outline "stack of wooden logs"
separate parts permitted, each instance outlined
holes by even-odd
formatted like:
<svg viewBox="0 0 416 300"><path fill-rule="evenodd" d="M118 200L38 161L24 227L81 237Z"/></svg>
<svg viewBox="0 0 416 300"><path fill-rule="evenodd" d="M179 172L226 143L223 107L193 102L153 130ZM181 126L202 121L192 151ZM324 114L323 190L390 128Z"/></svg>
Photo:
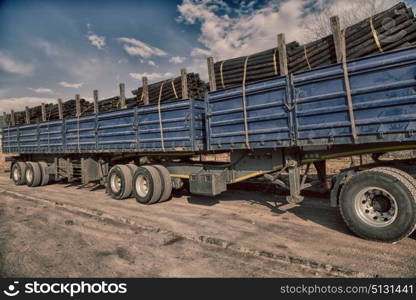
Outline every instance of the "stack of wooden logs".
<svg viewBox="0 0 416 300"><path fill-rule="evenodd" d="M182 78L181 76L148 85L148 103L144 100L145 92L143 86L131 92L137 96L138 101L139 105L152 104L156 104L159 100L159 95L161 91L161 102L186 98L203 99L204 95L207 90L207 86L204 81L202 81L197 73L186 73L187 86L188 90L187 95L184 96L182 86Z"/></svg>
<svg viewBox="0 0 416 300"><path fill-rule="evenodd" d="M124 84L120 84L120 95L98 101L98 91L95 90L93 94L94 98L94 102L89 102L77 95L75 100L74 98L63 103L59 100L56 104L43 104L39 106L28 108L24 111L14 112L4 115L5 125L18 125L53 120L68 117L74 117L92 114L96 112L105 112L145 105L158 103L160 91L161 93L161 102L191 98L198 99L203 99L205 93L208 89L208 85L199 78L199 74L193 73L187 73L185 69L181 69L181 76L149 85L147 83L147 79L143 77L143 86L131 92L136 96L129 98L125 98L125 88ZM62 112L60 115L60 105ZM77 101L79 103L77 109Z"/></svg>
<svg viewBox="0 0 416 300"><path fill-rule="evenodd" d="M407 8L404 3L399 3L392 8L371 17L345 29L345 40L347 60L355 59L412 45L416 42L416 22L411 8ZM216 89L221 89L243 84L244 66L246 62L246 84L274 77L283 73L280 69L279 54L278 47L247 56L216 62L213 67ZM333 34L322 39L303 45L292 43L286 45L287 67L289 73L294 73L311 70L316 68L338 63Z"/></svg>

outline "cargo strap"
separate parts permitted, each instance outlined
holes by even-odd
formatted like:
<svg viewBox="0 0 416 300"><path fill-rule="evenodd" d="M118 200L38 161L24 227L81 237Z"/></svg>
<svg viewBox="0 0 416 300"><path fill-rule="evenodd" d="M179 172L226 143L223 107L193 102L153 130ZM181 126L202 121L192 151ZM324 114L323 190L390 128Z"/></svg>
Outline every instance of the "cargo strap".
<svg viewBox="0 0 416 300"><path fill-rule="evenodd" d="M10 132L10 124L8 124L8 129L7 127L8 131L8 139L9 153L13 152L11 150Z"/></svg>
<svg viewBox="0 0 416 300"><path fill-rule="evenodd" d="M222 61L220 65L220 70L221 78L222 88L225 88L223 73L223 65L225 61Z"/></svg>
<svg viewBox="0 0 416 300"><path fill-rule="evenodd" d="M80 152L80 117L78 114L77 119L77 142L78 152Z"/></svg>
<svg viewBox="0 0 416 300"><path fill-rule="evenodd" d="M353 138L353 142L357 144L357 135L353 107L351 91L349 76L348 69L346 54L345 29L341 31L341 35L342 59L342 63L344 78L346 92L348 107L349 115L351 126L351 130Z"/></svg>
<svg viewBox="0 0 416 300"><path fill-rule="evenodd" d="M161 110L161 102L163 87L165 82L162 82L161 86L160 87L158 102L158 113L159 121L160 131L161 147L164 152L165 150L164 141L163 126Z"/></svg>
<svg viewBox="0 0 416 300"><path fill-rule="evenodd" d="M309 70L312 70L308 57L308 55L306 45L304 47L304 53L305 59L307 63Z"/></svg>
<svg viewBox="0 0 416 300"><path fill-rule="evenodd" d="M175 95L175 98L178 99L178 96L175 88L174 83L175 78L172 78L171 80L171 84L173 91Z"/></svg>
<svg viewBox="0 0 416 300"><path fill-rule="evenodd" d="M242 87L243 108L244 120L245 141L246 146L249 150L250 148L249 138L248 125L247 109L246 94L246 85L247 69L247 65L249 57L248 55L245 59L244 66L243 80Z"/></svg>
<svg viewBox="0 0 416 300"><path fill-rule="evenodd" d="M378 37L378 35L373 23L373 19L371 16L369 20L371 29L373 37L373 38L380 52L383 53L384 51L381 45L380 41Z"/></svg>
<svg viewBox="0 0 416 300"><path fill-rule="evenodd" d="M276 56L277 54L278 49L276 48L275 48L273 56L274 72L275 75L278 75L277 62Z"/></svg>

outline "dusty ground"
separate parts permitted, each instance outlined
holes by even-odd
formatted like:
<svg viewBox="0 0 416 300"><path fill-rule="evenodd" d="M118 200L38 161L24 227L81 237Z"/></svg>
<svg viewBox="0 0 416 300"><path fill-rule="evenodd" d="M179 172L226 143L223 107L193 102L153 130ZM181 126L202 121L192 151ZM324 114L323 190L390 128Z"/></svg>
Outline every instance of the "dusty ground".
<svg viewBox="0 0 416 300"><path fill-rule="evenodd" d="M416 277L416 239L408 238L394 245L366 241L352 235L345 226L337 210L329 207L329 200L308 198L301 206L289 205L281 197L254 192L232 190L217 198L208 198L185 195L164 203L150 206L139 205L134 199L116 201L107 196L102 188L93 190L62 184L33 188L12 185L5 173L0 174L0 276L80 277L97 276L122 277L340 277L375 276Z"/></svg>

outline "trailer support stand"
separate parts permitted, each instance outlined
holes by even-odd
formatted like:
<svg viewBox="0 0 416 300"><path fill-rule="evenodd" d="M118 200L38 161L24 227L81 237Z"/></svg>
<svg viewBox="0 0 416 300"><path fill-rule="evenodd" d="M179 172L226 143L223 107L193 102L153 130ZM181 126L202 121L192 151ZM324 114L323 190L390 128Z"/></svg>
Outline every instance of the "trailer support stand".
<svg viewBox="0 0 416 300"><path fill-rule="evenodd" d="M289 203L293 204L297 204L302 202L304 198L304 197L300 195L302 187L302 185L300 173L300 167L297 161L295 160L287 160L286 163L288 171L289 176L290 196L287 196L286 199Z"/></svg>

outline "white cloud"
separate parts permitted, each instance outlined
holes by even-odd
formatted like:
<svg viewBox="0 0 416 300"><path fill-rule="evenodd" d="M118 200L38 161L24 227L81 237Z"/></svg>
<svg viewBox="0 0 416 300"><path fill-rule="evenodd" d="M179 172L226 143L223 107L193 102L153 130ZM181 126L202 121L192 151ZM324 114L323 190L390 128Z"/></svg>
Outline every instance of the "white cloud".
<svg viewBox="0 0 416 300"><path fill-rule="evenodd" d="M0 69L6 72L24 75L31 75L35 69L33 65L26 63L22 63L15 60L15 59L8 55L0 51Z"/></svg>
<svg viewBox="0 0 416 300"><path fill-rule="evenodd" d="M9 113L12 109L16 112L16 111L20 111L24 110L26 106L30 107L39 105L42 103L56 103L57 100L53 98L31 97L19 97L17 98L1 98L0 101L0 112L5 112Z"/></svg>
<svg viewBox="0 0 416 300"><path fill-rule="evenodd" d="M123 47L124 49L129 55L134 56L138 56L144 58L149 58L153 56L166 56L167 54L166 52L156 47L151 46L143 42L133 38L122 37L117 39L121 42L124 43Z"/></svg>
<svg viewBox="0 0 416 300"><path fill-rule="evenodd" d="M69 88L73 88L77 89L83 86L84 83L83 82L79 83L69 83L65 81L61 81L59 84L64 87Z"/></svg>
<svg viewBox="0 0 416 300"><path fill-rule="evenodd" d="M185 57L177 56L173 56L175 57L171 57L169 60L169 62L176 64L180 64L184 62L186 58Z"/></svg>
<svg viewBox="0 0 416 300"><path fill-rule="evenodd" d="M211 51L209 50L198 48L193 48L191 51L191 56L194 57L205 58L211 55Z"/></svg>
<svg viewBox="0 0 416 300"><path fill-rule="evenodd" d="M153 60L149 60L148 63L148 65L156 67L158 67L158 66Z"/></svg>
<svg viewBox="0 0 416 300"><path fill-rule="evenodd" d="M119 64L127 63L129 61L127 59L123 58L120 59L116 62Z"/></svg>
<svg viewBox="0 0 416 300"><path fill-rule="evenodd" d="M45 40L40 39L35 42L35 46L42 50L43 52L49 56L58 56L62 55L62 50L60 49L54 44L46 40Z"/></svg>
<svg viewBox="0 0 416 300"><path fill-rule="evenodd" d="M46 88L39 88L33 89L35 88L28 88L31 90L35 92L36 93L54 93L54 91L50 89Z"/></svg>
<svg viewBox="0 0 416 300"><path fill-rule="evenodd" d="M147 77L151 82L151 80L166 79L171 77L175 75L174 74L169 72L161 73L148 73L144 72L146 73L129 73L129 75L133 78L138 80L142 80L142 77Z"/></svg>
<svg viewBox="0 0 416 300"><path fill-rule="evenodd" d="M105 41L105 37L103 36L99 36L95 34L88 34L87 37L92 45L99 49L104 49L102 48L106 45Z"/></svg>

